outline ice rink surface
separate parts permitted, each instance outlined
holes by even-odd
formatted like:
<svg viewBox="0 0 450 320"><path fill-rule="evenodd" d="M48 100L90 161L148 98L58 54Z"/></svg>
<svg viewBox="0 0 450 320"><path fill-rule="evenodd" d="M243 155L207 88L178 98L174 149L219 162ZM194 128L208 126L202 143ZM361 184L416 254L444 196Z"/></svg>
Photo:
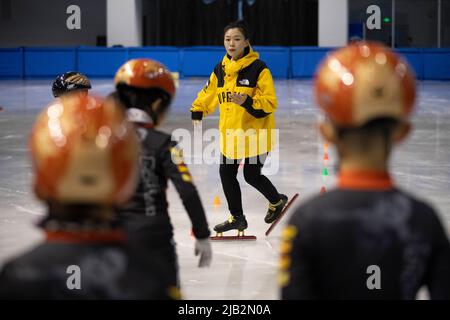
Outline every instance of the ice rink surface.
<svg viewBox="0 0 450 320"><path fill-rule="evenodd" d="M227 242L213 243L214 256L211 268L199 269L193 252L194 242L190 235L190 223L179 198L172 184L169 188L170 215L174 226L180 265L182 291L186 299L277 299L279 295L277 284L278 249L282 227L288 219L292 208L268 238L263 235L268 226L263 221L267 206L267 202L262 195L245 183L239 171L245 216L250 224L246 234L254 234L259 238L253 242ZM13 80L0 82L0 106L4 108L0 113L0 266L7 259L27 250L41 240L41 232L32 225L44 214L44 207L35 199L31 187L31 175L27 144L28 135L36 113L52 100L51 91L52 80ZM414 128L409 138L395 150L391 162L391 170L398 187L403 188L432 204L438 210L449 234L450 225L450 82L418 82L418 102L413 121ZM279 105L276 115L277 126L279 130L279 171L269 177L280 192L291 196L296 192L300 193L296 206L318 192L325 183L327 189L332 188L335 182L335 171L333 167L336 160L334 149L329 148L328 180L322 178L324 146L316 128L320 115L314 104L311 81L287 80L276 80L276 87ZM217 164L190 164L190 169L206 209L211 228L228 217L227 205L222 191ZM184 128L193 132L188 108L207 79L181 80L177 97L162 129L168 132L178 128ZM103 95L113 91L112 80L93 80L93 92ZM218 127L218 109L215 114L203 120L203 130ZM221 201L220 205L213 205L216 197Z"/></svg>

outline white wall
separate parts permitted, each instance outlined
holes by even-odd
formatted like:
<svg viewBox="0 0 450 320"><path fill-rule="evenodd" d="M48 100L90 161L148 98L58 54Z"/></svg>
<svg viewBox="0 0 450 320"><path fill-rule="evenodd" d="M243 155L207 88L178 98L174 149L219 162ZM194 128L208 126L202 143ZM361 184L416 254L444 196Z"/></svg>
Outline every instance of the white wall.
<svg viewBox="0 0 450 320"><path fill-rule="evenodd" d="M11 0L11 17L5 18L3 12L0 16L0 47L35 46L63 46L96 45L97 36L106 36L106 0L37 0L33 1L27 0ZM78 5L81 10L81 30L67 30L66 21L69 16L66 12L67 7L71 5ZM0 8L1 12L5 8Z"/></svg>
<svg viewBox="0 0 450 320"><path fill-rule="evenodd" d="M116 45L131 46L142 46L142 0L107 0L107 40L108 46Z"/></svg>
<svg viewBox="0 0 450 320"><path fill-rule="evenodd" d="M328 47L343 46L347 44L348 40L348 0L319 0L319 18L318 43L319 47Z"/></svg>

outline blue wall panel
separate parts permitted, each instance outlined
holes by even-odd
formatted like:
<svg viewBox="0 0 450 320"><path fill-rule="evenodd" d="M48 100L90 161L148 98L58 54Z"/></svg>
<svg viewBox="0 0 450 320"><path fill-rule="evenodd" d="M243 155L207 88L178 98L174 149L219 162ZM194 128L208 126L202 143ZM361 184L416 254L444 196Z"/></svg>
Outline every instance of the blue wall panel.
<svg viewBox="0 0 450 320"><path fill-rule="evenodd" d="M112 78L117 70L126 60L133 58L146 57L161 61L173 72L180 72L180 76L191 77L208 77L216 64L220 63L226 51L220 46L200 46L183 48L171 47L146 47L124 48L89 47L67 48L10 48L0 49L0 79L17 78L52 78L61 73L70 70L77 70L84 73L90 77L107 77ZM304 47L271 47L255 46L254 50L260 53L260 58L267 64L275 78L311 78L314 74L318 64L332 48ZM435 80L450 80L450 49L428 49L405 48L396 50L405 57L415 71L418 79Z"/></svg>
<svg viewBox="0 0 450 320"><path fill-rule="evenodd" d="M78 48L78 70L88 76L95 77L113 77L120 66L128 60L128 49L124 48Z"/></svg>
<svg viewBox="0 0 450 320"><path fill-rule="evenodd" d="M311 78L314 74L317 67L319 63L326 55L332 48L303 47L291 47L291 63L292 77L297 78Z"/></svg>
<svg viewBox="0 0 450 320"><path fill-rule="evenodd" d="M223 47L207 46L199 46L197 47L193 47L185 48L182 52L182 64L181 75L187 77L195 77L199 76L204 77L209 77L215 66L216 65L221 62L223 57L227 53Z"/></svg>
<svg viewBox="0 0 450 320"><path fill-rule="evenodd" d="M162 63L172 72L177 72L181 69L180 49L173 47L138 47L134 48L129 48L129 59L142 58L148 58L156 60Z"/></svg>
<svg viewBox="0 0 450 320"><path fill-rule="evenodd" d="M424 58L423 51L420 49L397 49L399 50L395 50L404 57L413 69L416 75L417 79L423 79L424 77L424 61L423 56Z"/></svg>
<svg viewBox="0 0 450 320"><path fill-rule="evenodd" d="M76 70L76 50L73 48L25 48L24 53L24 74L26 78L40 78L55 77L59 74L71 70Z"/></svg>
<svg viewBox="0 0 450 320"><path fill-rule="evenodd" d="M429 49L424 51L423 57L424 61L424 80L450 80L450 49Z"/></svg>
<svg viewBox="0 0 450 320"><path fill-rule="evenodd" d="M290 57L290 53L289 48L285 47L270 47L256 46L252 48L260 54L260 59L264 61L270 70L274 78L288 78L290 75L290 65L289 61Z"/></svg>
<svg viewBox="0 0 450 320"><path fill-rule="evenodd" d="M0 78L7 79L11 79L16 78L21 79L23 76L23 48L12 48L10 49L0 49Z"/></svg>

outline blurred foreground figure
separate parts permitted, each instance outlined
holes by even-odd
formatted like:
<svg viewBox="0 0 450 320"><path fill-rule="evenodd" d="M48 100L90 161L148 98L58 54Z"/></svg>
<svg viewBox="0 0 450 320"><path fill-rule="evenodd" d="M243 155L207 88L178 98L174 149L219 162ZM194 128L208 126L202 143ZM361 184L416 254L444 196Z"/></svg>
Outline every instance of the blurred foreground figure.
<svg viewBox="0 0 450 320"><path fill-rule="evenodd" d="M297 209L283 233L284 238L281 246L280 277L283 299L414 299L421 286L427 286L431 299L450 299L450 248L449 241L435 211L428 205L396 187L388 170L388 161L393 146L407 136L410 130L409 120L415 98L415 81L408 65L398 55L379 44L367 42L358 42L331 53L320 66L316 75L315 88L318 104L328 117L320 126L320 130L325 139L335 145L339 159L339 170L338 185L336 189L312 199Z"/></svg>
<svg viewBox="0 0 450 320"><path fill-rule="evenodd" d="M212 257L212 252L209 237L210 233L205 213L198 192L188 169L183 160L182 152L171 139L171 135L156 129L162 122L175 96L175 82L172 76L165 66L156 61L149 59L133 59L121 66L117 72L115 78L116 91L109 97L114 101L120 101L126 110L128 120L133 123L140 139L141 150L138 187L130 200L120 212L125 221L130 241L142 247L146 255L157 256L163 261L171 275L172 283L178 287L178 266L172 227L169 214L167 196L168 181L171 180L182 200L185 209L192 224L192 231L195 238L195 254L199 256L199 267L206 267L210 265Z"/></svg>
<svg viewBox="0 0 450 320"><path fill-rule="evenodd" d="M134 190L136 183L139 147L134 131L126 121L122 108L89 96L77 99L57 100L38 115L30 137L30 143L34 177L34 189L37 196L48 205L47 215L40 224L45 234L45 242L5 265L0 275L0 298L7 299L165 299L177 295L177 290L169 287L164 268L128 245L123 229L116 219L115 208L127 200Z"/></svg>

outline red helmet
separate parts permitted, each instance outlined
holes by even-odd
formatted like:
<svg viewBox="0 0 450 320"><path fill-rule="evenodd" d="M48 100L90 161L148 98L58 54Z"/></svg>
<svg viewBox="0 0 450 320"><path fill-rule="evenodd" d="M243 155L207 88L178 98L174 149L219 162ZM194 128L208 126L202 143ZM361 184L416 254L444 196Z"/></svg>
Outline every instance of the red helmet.
<svg viewBox="0 0 450 320"><path fill-rule="evenodd" d="M112 205L122 203L128 199L134 191L137 180L138 152L138 143L134 131L126 121L123 109L94 97L88 97L58 100L43 110L38 116L33 127L30 138L31 153L35 178L35 191L38 197L44 200L55 200L62 203L79 204L103 204Z"/></svg>
<svg viewBox="0 0 450 320"><path fill-rule="evenodd" d="M124 84L131 87L145 89L159 89L167 93L172 101L176 91L174 79L168 69L162 64L154 60L141 58L143 59L133 59L128 61L117 70L114 81L115 85Z"/></svg>
<svg viewBox="0 0 450 320"><path fill-rule="evenodd" d="M332 121L338 125L346 127L356 127L361 126L373 119L388 117L403 120L409 116L413 108L415 97L415 78L408 64L398 55L381 44L370 42L357 42L333 52L323 61L316 72L315 85L315 93L318 105L322 108Z"/></svg>

